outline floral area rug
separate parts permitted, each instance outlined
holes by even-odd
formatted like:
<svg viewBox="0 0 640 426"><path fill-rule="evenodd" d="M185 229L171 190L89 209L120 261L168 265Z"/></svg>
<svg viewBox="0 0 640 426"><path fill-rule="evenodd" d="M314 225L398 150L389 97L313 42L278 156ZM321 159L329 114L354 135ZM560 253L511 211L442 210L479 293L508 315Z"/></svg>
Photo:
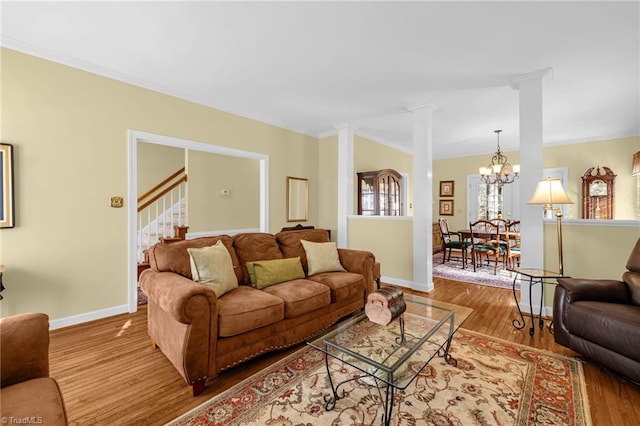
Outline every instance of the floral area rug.
<svg viewBox="0 0 640 426"><path fill-rule="evenodd" d="M508 342L459 328L454 337L450 353L457 359L457 366L450 365L441 358L435 357L403 392L396 390L391 425L591 425L589 409L582 366L578 360ZM376 388L358 379L350 382L344 388L347 394L330 412L325 409L324 396L330 392L323 353L310 347L304 347L171 422L170 426L221 425L380 425L382 416L381 395ZM358 375L352 368L334 360L330 362L334 383Z"/></svg>
<svg viewBox="0 0 640 426"><path fill-rule="evenodd" d="M494 265L489 266L477 266L475 273L470 262L465 269L462 269L462 265L461 261L452 260L442 264L443 252L433 254L433 276L458 281L503 288L507 288L512 289L514 279L516 274L507 270L499 263L497 273L494 273ZM516 280L516 289L520 289L520 280Z"/></svg>

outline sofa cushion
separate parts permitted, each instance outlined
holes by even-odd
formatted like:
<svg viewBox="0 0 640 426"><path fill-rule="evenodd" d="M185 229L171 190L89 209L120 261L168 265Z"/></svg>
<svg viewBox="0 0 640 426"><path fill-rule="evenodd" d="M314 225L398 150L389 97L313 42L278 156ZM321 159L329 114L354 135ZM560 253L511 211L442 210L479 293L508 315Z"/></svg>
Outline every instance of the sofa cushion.
<svg viewBox="0 0 640 426"><path fill-rule="evenodd" d="M228 337L244 333L267 325L272 324L284 319L284 304L283 300L264 291L253 288L249 286L240 286L218 299L218 335L221 337Z"/></svg>
<svg viewBox="0 0 640 426"><path fill-rule="evenodd" d="M352 299L354 296L358 295L364 299L364 292L366 285L363 276L359 274L348 272L328 272L308 277L307 279L313 281L326 285L331 289L331 302L334 303Z"/></svg>
<svg viewBox="0 0 640 426"><path fill-rule="evenodd" d="M190 240L179 241L170 243L159 243L153 246L149 250L149 259L150 267L161 272L174 272L192 280L190 258L186 248L200 248L215 245L217 241L221 241L229 251L234 267L234 271L239 282L248 281L248 276L243 274L243 270L240 267L240 263L233 246L233 240L230 236L224 235L212 237L203 237Z"/></svg>
<svg viewBox="0 0 640 426"><path fill-rule="evenodd" d="M335 242L316 243L311 241L301 240L301 243L306 253L308 264L308 274L313 275L324 272L345 271L344 267L340 263L337 247Z"/></svg>
<svg viewBox="0 0 640 426"><path fill-rule="evenodd" d="M283 255L276 240L275 235L266 233L244 233L233 236L233 244L240 262L242 270L246 279L242 284L250 284L249 277L245 263L251 261L282 259Z"/></svg>
<svg viewBox="0 0 640 426"><path fill-rule="evenodd" d="M581 301L568 304L565 315L567 328L575 335L640 362L640 352L637 345L640 340L640 306L588 301Z"/></svg>
<svg viewBox="0 0 640 426"><path fill-rule="evenodd" d="M326 229L310 229L308 230L288 231L284 231L276 234L276 238L284 257L300 257L303 269L306 273L308 270L308 266L306 253L300 241L305 240L315 242L330 242L329 235Z"/></svg>
<svg viewBox="0 0 640 426"><path fill-rule="evenodd" d="M61 392L56 381L48 377L43 377L22 382L0 389L0 399L2 402L2 412L3 420L10 419L42 419L44 425L67 425L66 413Z"/></svg>
<svg viewBox="0 0 640 426"><path fill-rule="evenodd" d="M304 279L298 279L290 281L284 282L270 286L263 291L278 297L284 301L285 313L285 318L293 318L326 306L330 305L331 301L331 292L329 287L319 283Z"/></svg>
<svg viewBox="0 0 640 426"><path fill-rule="evenodd" d="M251 281L252 286L254 286L258 289L263 289L271 285L305 277L305 274L300 263L300 259L297 257L295 258L289 258L250 262L246 262L247 267Z"/></svg>

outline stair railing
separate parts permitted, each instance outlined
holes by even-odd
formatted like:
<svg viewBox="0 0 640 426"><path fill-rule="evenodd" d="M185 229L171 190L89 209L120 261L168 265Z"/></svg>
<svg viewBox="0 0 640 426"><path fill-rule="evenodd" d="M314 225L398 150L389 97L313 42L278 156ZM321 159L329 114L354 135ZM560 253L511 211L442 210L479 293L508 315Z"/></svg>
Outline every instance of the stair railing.
<svg viewBox="0 0 640 426"><path fill-rule="evenodd" d="M137 256L138 262L145 262L145 252L150 247L163 239L176 237L176 227L184 227L185 219L184 205L186 198L186 188L187 176L183 167L138 197L138 251Z"/></svg>

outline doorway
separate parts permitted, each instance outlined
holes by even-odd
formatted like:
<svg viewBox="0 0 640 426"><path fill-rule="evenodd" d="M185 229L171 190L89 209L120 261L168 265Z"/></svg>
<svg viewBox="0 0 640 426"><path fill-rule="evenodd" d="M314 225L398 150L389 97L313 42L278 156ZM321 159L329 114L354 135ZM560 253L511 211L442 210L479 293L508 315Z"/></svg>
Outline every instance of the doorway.
<svg viewBox="0 0 640 426"><path fill-rule="evenodd" d="M138 230L137 211L138 181L138 143L154 144L207 153L222 155L239 158L258 160L260 165L259 178L260 207L259 218L261 232L267 232L269 220L268 213L269 200L268 155L239 150L226 147L162 135L132 130L128 130L128 179L129 185L127 197L128 215L128 311L132 313L137 311L137 238Z"/></svg>

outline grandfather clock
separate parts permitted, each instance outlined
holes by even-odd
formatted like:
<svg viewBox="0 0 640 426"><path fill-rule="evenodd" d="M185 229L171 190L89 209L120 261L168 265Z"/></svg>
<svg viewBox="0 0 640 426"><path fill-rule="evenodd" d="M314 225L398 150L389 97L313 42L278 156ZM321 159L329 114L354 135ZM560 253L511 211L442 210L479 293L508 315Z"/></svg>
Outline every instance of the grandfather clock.
<svg viewBox="0 0 640 426"><path fill-rule="evenodd" d="M614 219L614 214L615 192L614 181L616 176L608 167L602 166L588 168L582 178L582 219Z"/></svg>

